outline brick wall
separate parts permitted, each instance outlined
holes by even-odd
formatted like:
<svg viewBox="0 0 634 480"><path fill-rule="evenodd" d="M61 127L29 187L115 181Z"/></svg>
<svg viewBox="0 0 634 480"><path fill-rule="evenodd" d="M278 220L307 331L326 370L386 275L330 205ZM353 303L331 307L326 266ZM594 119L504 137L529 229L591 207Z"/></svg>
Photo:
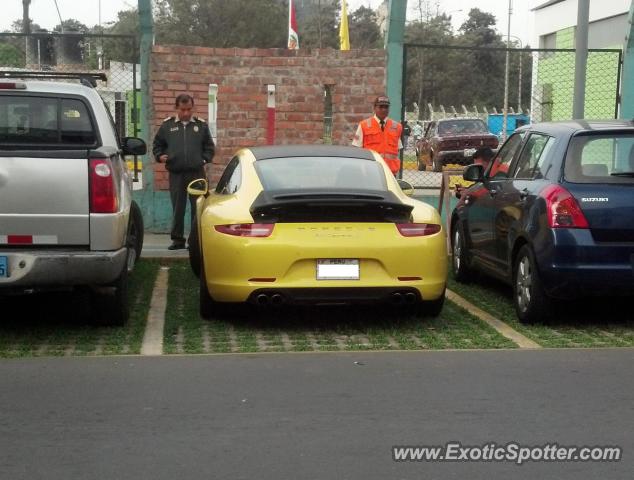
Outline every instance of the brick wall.
<svg viewBox="0 0 634 480"><path fill-rule="evenodd" d="M329 49L302 49L295 51L283 49L225 49L177 46L154 46L152 54L150 79L152 92L155 131L165 117L174 114L174 97L181 93L189 93L195 98L195 115L207 119L208 84L218 84L217 147L212 175L216 178L236 150L241 147L267 144L267 84L276 85L276 144L309 144L322 143L324 128L324 85L331 85L333 112L332 144L349 144L359 121L372 113L372 99L385 92L385 52L381 50L353 50L345 52ZM167 189L167 175L162 164L154 164L155 190Z"/></svg>

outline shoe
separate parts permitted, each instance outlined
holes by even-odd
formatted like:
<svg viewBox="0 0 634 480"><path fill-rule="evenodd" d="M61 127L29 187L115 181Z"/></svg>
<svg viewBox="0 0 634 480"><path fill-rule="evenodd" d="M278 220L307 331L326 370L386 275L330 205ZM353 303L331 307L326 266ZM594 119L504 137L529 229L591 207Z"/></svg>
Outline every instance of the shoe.
<svg viewBox="0 0 634 480"><path fill-rule="evenodd" d="M186 247L185 242L179 241L174 241L168 248L168 250L174 250L185 249Z"/></svg>

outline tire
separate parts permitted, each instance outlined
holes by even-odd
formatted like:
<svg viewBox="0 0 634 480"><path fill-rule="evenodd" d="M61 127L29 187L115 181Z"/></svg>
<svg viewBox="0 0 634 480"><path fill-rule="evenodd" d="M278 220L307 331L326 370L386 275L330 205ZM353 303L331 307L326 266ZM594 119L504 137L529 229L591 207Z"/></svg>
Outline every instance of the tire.
<svg viewBox="0 0 634 480"><path fill-rule="evenodd" d="M200 277L201 261L200 249L200 245L198 235L198 228L197 221L194 221L191 226L189 237L189 258L190 266L192 271L196 277Z"/></svg>
<svg viewBox="0 0 634 480"><path fill-rule="evenodd" d="M464 233L463 224L458 221L454 229L452 240L452 270L454 278L459 282L466 283L473 277L473 271L468 264L468 255Z"/></svg>
<svg viewBox="0 0 634 480"><path fill-rule="evenodd" d="M441 161L439 162L436 156L433 156L432 159L432 170L435 172L442 172L443 166Z"/></svg>
<svg viewBox="0 0 634 480"><path fill-rule="evenodd" d="M126 244L129 249L128 262L127 260L128 272L132 272L134 266L140 257L142 251L144 236L144 225L141 210L137 203L133 201L130 208L130 215L127 234L126 237Z"/></svg>
<svg viewBox="0 0 634 480"><path fill-rule="evenodd" d="M420 155L418 151L416 154L417 162L417 167L418 171L426 171L426 165L424 161L421 161Z"/></svg>
<svg viewBox="0 0 634 480"><path fill-rule="evenodd" d="M440 315L445 301L445 290L443 290L442 295L438 299L434 300L426 301L422 301L418 304L417 309L417 315L425 317L430 317L434 318Z"/></svg>
<svg viewBox="0 0 634 480"><path fill-rule="evenodd" d="M216 303L210 296L206 282L206 277L202 255L199 255L199 313L201 318L209 320L216 311Z"/></svg>
<svg viewBox="0 0 634 480"><path fill-rule="evenodd" d="M513 262L513 300L517 316L521 323L530 324L547 321L551 314L551 310L553 306L553 301L544 291L536 264L534 254L528 245L525 245L520 248Z"/></svg>
<svg viewBox="0 0 634 480"><path fill-rule="evenodd" d="M113 291L105 293L93 293L93 311L96 315L95 321L98 325L107 326L124 326L127 322L129 317L128 296L128 269L129 261L127 261L119 277L110 286ZM135 254L133 250L128 250L128 257Z"/></svg>

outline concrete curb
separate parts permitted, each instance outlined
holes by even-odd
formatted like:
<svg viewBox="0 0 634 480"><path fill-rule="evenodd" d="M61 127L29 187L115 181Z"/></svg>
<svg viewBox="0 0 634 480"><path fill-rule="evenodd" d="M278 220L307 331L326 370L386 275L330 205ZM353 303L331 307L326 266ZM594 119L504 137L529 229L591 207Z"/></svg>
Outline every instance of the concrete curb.
<svg viewBox="0 0 634 480"><path fill-rule="evenodd" d="M496 318L472 304L462 297L452 291L446 290L446 297L453 302L477 317L489 325L502 335L517 344L521 349L541 349L542 347L537 343L518 332L507 324Z"/></svg>

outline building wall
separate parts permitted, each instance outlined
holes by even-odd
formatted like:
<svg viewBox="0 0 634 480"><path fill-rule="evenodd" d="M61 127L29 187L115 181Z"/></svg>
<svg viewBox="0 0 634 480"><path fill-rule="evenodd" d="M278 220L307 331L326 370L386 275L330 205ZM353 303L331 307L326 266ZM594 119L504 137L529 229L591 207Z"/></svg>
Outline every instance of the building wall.
<svg viewBox="0 0 634 480"><path fill-rule="evenodd" d="M385 52L381 50L353 50L344 52L331 49L302 49L294 51L283 49L225 49L178 46L154 46L152 54L150 78L154 113L154 132L166 117L174 113L174 98L181 93L191 93L195 100L195 114L207 119L209 84L218 83L217 147L212 174L216 179L237 148L266 144L267 132L267 84L276 85L276 144L309 144L324 143L324 91L326 84L331 86L333 115L332 144L349 144L359 121L371 114L373 98L385 92ZM154 186L156 190L166 190L168 177L163 165L154 163Z"/></svg>
<svg viewBox="0 0 634 480"><path fill-rule="evenodd" d="M552 2L544 0L530 0L530 7L533 11L534 17L534 29L531 40L532 45L541 45L540 41L542 37L576 25L577 21L577 0L564 0L550 5L543 8L538 7ZM594 0L590 2L589 21L594 22L619 15L626 15L629 11L631 0ZM608 44L603 46L594 48L607 48ZM624 38L626 33L624 29L623 36Z"/></svg>

